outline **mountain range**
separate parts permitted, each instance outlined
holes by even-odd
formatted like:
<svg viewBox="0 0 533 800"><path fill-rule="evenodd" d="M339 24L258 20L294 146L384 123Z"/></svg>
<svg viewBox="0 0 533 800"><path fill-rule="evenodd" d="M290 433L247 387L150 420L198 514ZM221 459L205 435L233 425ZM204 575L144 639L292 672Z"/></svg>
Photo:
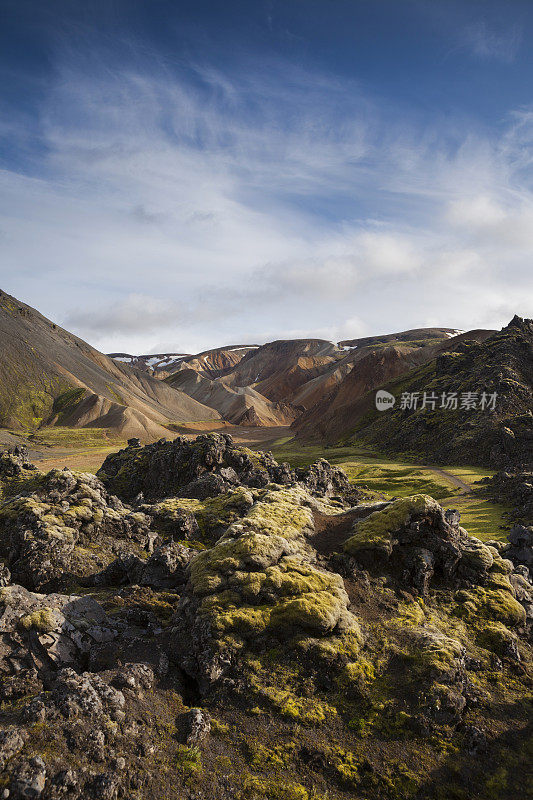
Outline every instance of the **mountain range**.
<svg viewBox="0 0 533 800"><path fill-rule="evenodd" d="M291 426L289 433L302 440L332 443L356 437L374 445L441 461L449 459L505 466L506 461L525 463L530 442L532 395L531 322L515 319L501 332L478 329L466 331L443 327L422 328L337 342L320 339L278 340L264 344L241 344L218 347L195 354L173 353L142 355L115 353L105 355L3 291L0 295L0 425L6 428L28 430L42 426L97 427L116 435L150 441L166 436L183 425L272 427ZM399 407L401 394L453 391L497 392L498 407L483 414L450 413L446 410ZM395 395L398 401L390 413L380 414L374 406L375 391L381 388Z"/></svg>

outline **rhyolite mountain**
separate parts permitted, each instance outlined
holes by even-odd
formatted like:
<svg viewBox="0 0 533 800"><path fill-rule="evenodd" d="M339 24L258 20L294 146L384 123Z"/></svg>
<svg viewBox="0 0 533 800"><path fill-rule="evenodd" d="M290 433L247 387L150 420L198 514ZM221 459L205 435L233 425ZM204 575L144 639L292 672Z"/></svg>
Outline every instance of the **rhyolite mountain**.
<svg viewBox="0 0 533 800"><path fill-rule="evenodd" d="M67 469L39 472L22 452L0 454L0 788L7 800L153 800L349 800L510 800L531 797L533 626L532 541L513 529L509 541L480 541L461 527L459 514L426 495L369 503L342 471L323 460L299 471L234 443L230 435L206 434L191 440L159 441L142 448L134 443L107 458L96 476Z"/></svg>
<svg viewBox="0 0 533 800"><path fill-rule="evenodd" d="M445 337L452 338L465 332L461 330L449 328L418 328L396 333L377 335L372 336L340 341L338 346L345 347L365 347L375 345L388 345L402 343L416 344L423 346L441 341Z"/></svg>
<svg viewBox="0 0 533 800"><path fill-rule="evenodd" d="M336 440L356 437L383 450L408 454L431 462L476 464L497 468L530 466L533 455L533 321L516 317L505 328L486 337L484 331L477 338L474 332L459 336L433 348L433 357L424 364L378 384L397 398L396 406L384 412L377 411L374 405L375 392L364 391L344 402L343 392L359 379L355 369L348 375L329 408L322 415L317 408L308 418L302 417L294 424L303 435L310 435L316 425L322 436ZM424 409L420 401L417 408L401 408L402 393L417 393L420 399L425 392L438 398L435 410ZM440 395L456 391L459 401L457 410L440 408ZM469 392L475 393L478 407L466 410L460 405L462 395ZM495 408L481 408L479 401L483 393L497 395ZM376 369L373 365L364 388L375 390L377 385L372 385Z"/></svg>
<svg viewBox="0 0 533 800"><path fill-rule="evenodd" d="M361 419L374 408L375 391L401 376L426 364L444 352L453 352L463 347L464 342L483 342L496 331L476 329L456 336L435 341L434 337L420 338L420 331L416 331L419 339L391 341L394 336L384 337L387 341L359 345L347 358L350 365L349 370L326 391L317 393L314 403L308 403L304 413L296 420L293 427L298 437L310 439L317 439L334 442L354 431Z"/></svg>
<svg viewBox="0 0 533 800"><path fill-rule="evenodd" d="M222 381L212 380L194 369L182 369L165 378L166 383L174 388L182 391L200 402L217 410L225 420L236 425L264 426L268 427L290 425L297 415L297 411L287 403L279 402L272 402L249 386L239 387L232 387L227 385Z"/></svg>
<svg viewBox="0 0 533 800"><path fill-rule="evenodd" d="M202 376L239 390L248 386L268 401L290 405L296 415L308 409L327 396L365 355L383 348L384 344L395 342L403 353L416 353L420 364L424 359L422 352L428 354L431 346L445 343L457 331L447 328L417 329L400 333L373 337L335 344L326 340L314 339L280 340L261 345L236 346L209 351L181 359L174 367L175 371L194 369ZM183 380L183 391L189 381ZM223 362L213 360L223 357ZM227 362L229 356L233 363Z"/></svg>
<svg viewBox="0 0 533 800"><path fill-rule="evenodd" d="M216 378L225 374L238 364L241 359L251 350L256 349L258 345L231 345L226 347L221 347L204 351L195 355L180 353L151 354L145 355L133 355L125 353L112 353L108 354L111 358L146 371L158 378L164 378L176 371L182 369L194 369L204 376L211 378Z"/></svg>
<svg viewBox="0 0 533 800"><path fill-rule="evenodd" d="M42 424L57 424L74 427L89 426L106 428L123 436L137 436L145 440L152 440L168 433L168 425L194 420L215 420L221 418L217 412L145 373L111 359L43 316L39 312L5 293L0 291L0 426L15 429L33 429Z"/></svg>
<svg viewBox="0 0 533 800"><path fill-rule="evenodd" d="M378 446L437 460L456 460L500 466L521 463L530 444L528 412L531 408L531 370L526 356L521 368L505 348L491 362L492 350L501 339L493 338L494 331L478 330L460 333L450 328L417 329L344 341L338 344L319 339L280 340L261 345L231 345L188 355L179 353L138 356L115 353L111 359L9 295L0 294L0 426L27 430L43 425L104 428L123 437L137 436L149 442L175 431L176 425L197 424L272 427L292 425L296 437L332 443L356 435ZM398 407L383 419L373 409L375 389L388 386L416 390L430 390L443 364L454 366L448 379L483 378L485 391L497 385L501 390L498 425L486 425L496 417L471 414L446 428L452 416L399 413ZM433 425L442 417L443 427Z"/></svg>

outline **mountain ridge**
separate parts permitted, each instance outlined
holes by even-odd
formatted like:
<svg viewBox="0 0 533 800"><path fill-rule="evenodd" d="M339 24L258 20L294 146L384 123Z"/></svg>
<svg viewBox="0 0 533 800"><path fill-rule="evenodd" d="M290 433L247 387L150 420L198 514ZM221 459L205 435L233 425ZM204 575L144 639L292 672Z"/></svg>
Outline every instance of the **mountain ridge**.
<svg viewBox="0 0 533 800"><path fill-rule="evenodd" d="M0 292L0 423L3 427L32 429L46 423L55 424L59 418L68 420L71 426L90 425L96 427L109 427L124 436L139 436L144 439L163 436L169 424L197 419L219 419L219 414L144 373L112 360L35 310L4 292Z"/></svg>

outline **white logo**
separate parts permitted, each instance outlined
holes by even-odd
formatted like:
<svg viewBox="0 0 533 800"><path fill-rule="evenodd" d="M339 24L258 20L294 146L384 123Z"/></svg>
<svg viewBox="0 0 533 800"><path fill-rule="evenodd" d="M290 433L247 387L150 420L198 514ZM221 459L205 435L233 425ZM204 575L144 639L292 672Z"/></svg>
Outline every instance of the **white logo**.
<svg viewBox="0 0 533 800"><path fill-rule="evenodd" d="M387 391L383 390L379 390L376 394L375 400L375 404L378 411L383 411L393 407L395 403L395 397Z"/></svg>

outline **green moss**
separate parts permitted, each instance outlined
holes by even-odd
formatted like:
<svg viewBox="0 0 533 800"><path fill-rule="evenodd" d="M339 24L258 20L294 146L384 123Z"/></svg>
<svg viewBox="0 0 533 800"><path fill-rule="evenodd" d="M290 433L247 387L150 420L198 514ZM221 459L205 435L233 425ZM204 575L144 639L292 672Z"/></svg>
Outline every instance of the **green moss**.
<svg viewBox="0 0 533 800"><path fill-rule="evenodd" d="M238 795L238 800L321 800L314 792L310 792L300 784L275 779L265 778L249 775L242 778L242 790Z"/></svg>
<svg viewBox="0 0 533 800"><path fill-rule="evenodd" d="M517 637L502 624L497 622L493 622L484 626L477 634L476 640L479 645L495 653L500 656L508 655L511 647L516 647Z"/></svg>
<svg viewBox="0 0 533 800"><path fill-rule="evenodd" d="M334 594L330 591L306 592L294 599L277 603L270 616L270 625L275 628L312 630L318 633L326 633L334 629L346 607L346 600Z"/></svg>
<svg viewBox="0 0 533 800"><path fill-rule="evenodd" d="M413 670L413 677L443 678L456 671L465 647L456 639L447 636L437 629L419 628L413 630L408 651L403 654Z"/></svg>
<svg viewBox="0 0 533 800"><path fill-rule="evenodd" d="M335 746L328 749L328 755L331 760L335 773L343 786L354 789L360 784L359 764L358 760L353 752L344 749L338 746Z"/></svg>
<svg viewBox="0 0 533 800"><path fill-rule="evenodd" d="M54 394L55 390L52 384L49 389L41 389L36 385L29 384L29 379L21 379L20 384L12 390L8 397L3 397L0 406L0 426L12 427L28 431L37 428L49 415L52 408Z"/></svg>
<svg viewBox="0 0 533 800"><path fill-rule="evenodd" d="M513 563L508 559L503 558L497 554L493 554L493 563L490 572L493 573L498 573L504 575L508 575L513 572L514 567Z"/></svg>
<svg viewBox="0 0 533 800"><path fill-rule="evenodd" d="M219 737L223 737L227 736L230 730L230 726L228 724L224 723L219 720L212 718L211 721L211 734Z"/></svg>
<svg viewBox="0 0 533 800"><path fill-rule="evenodd" d="M475 620L478 616L493 621L495 620L511 627L525 624L525 609L513 596L510 592L504 589L484 588L477 586L467 590L461 590L455 593L456 606L454 610L457 615L469 620Z"/></svg>
<svg viewBox="0 0 533 800"><path fill-rule="evenodd" d="M280 770L290 766L296 750L296 745L294 742L278 745L272 748L267 747L259 742L247 740L246 744L249 755L249 760L252 766L265 771Z"/></svg>
<svg viewBox="0 0 533 800"><path fill-rule="evenodd" d="M237 648L242 647L242 641L264 633L289 637L301 631L308 631L317 635L352 630L360 637L356 619L347 611L348 599L342 579L338 574L320 570L305 561L312 555L303 533L314 524L309 506L310 498L302 489L282 489L272 488L261 493L257 501L243 518L232 524L213 547L198 554L191 563L190 580L193 591L201 600L199 613L208 617L218 638L232 637Z"/></svg>
<svg viewBox="0 0 533 800"><path fill-rule="evenodd" d="M383 510L374 512L364 519L355 523L353 535L344 543L344 550L355 557L362 551L370 550L374 551L387 558L392 551L392 538L391 534L403 527L413 514L422 514L439 509L439 504L428 495L414 495L410 497L401 498L393 502Z"/></svg>
<svg viewBox="0 0 533 800"><path fill-rule="evenodd" d="M303 634L297 635L288 641L290 659L304 663L317 669L329 671L341 669L348 662L353 662L358 659L363 640L363 635L354 617L349 631L319 638L307 636Z"/></svg>
<svg viewBox="0 0 533 800"><path fill-rule="evenodd" d="M187 511L193 513L197 521L203 541L210 542L213 533L220 532L220 528L225 528L240 517L244 515L253 504L254 500L254 493L245 487L238 487L236 489L218 496L201 501L187 498L169 498L156 505L154 518L155 526L163 533L173 533L183 511Z"/></svg>
<svg viewBox="0 0 533 800"><path fill-rule="evenodd" d="M416 627L424 623L426 616L426 611L424 603L421 598L418 598L412 602L400 603L398 607L398 623L403 626L407 625Z"/></svg>
<svg viewBox="0 0 533 800"><path fill-rule="evenodd" d="M465 564L469 568L477 572L488 570L493 566L494 558L489 548L476 538L471 537L462 544L461 564Z"/></svg>
<svg viewBox="0 0 533 800"><path fill-rule="evenodd" d="M180 746L176 755L176 768L182 775L186 776L202 772L203 769L200 749L196 747L190 747Z"/></svg>
<svg viewBox="0 0 533 800"><path fill-rule="evenodd" d="M311 509L303 504L307 499L306 494L303 490L295 488L267 492L262 498L260 502L256 503L247 515L246 520L248 527L260 531L268 535L281 535L288 540L301 536L304 531L313 529L313 517Z"/></svg>
<svg viewBox="0 0 533 800"><path fill-rule="evenodd" d="M288 689L282 689L272 686L255 686L256 695L268 702L282 717L306 725L320 725L333 718L338 714L336 708L324 702L319 701L316 697L301 697L296 695Z"/></svg>
<svg viewBox="0 0 533 800"><path fill-rule="evenodd" d="M55 628L57 622L53 610L48 607L44 607L20 618L19 620L19 624L23 629L28 630L33 629L43 633L49 632Z"/></svg>
<svg viewBox="0 0 533 800"><path fill-rule="evenodd" d="M52 409L53 413L58 415L58 424L61 424L62 420L66 418L68 414L72 412L83 399L86 393L86 389L82 388L71 388L62 393L55 398Z"/></svg>
<svg viewBox="0 0 533 800"><path fill-rule="evenodd" d="M375 666L365 658L361 658L354 662L348 662L342 669L337 682L340 687L351 687L355 685L359 690L367 687L374 682L376 675Z"/></svg>

